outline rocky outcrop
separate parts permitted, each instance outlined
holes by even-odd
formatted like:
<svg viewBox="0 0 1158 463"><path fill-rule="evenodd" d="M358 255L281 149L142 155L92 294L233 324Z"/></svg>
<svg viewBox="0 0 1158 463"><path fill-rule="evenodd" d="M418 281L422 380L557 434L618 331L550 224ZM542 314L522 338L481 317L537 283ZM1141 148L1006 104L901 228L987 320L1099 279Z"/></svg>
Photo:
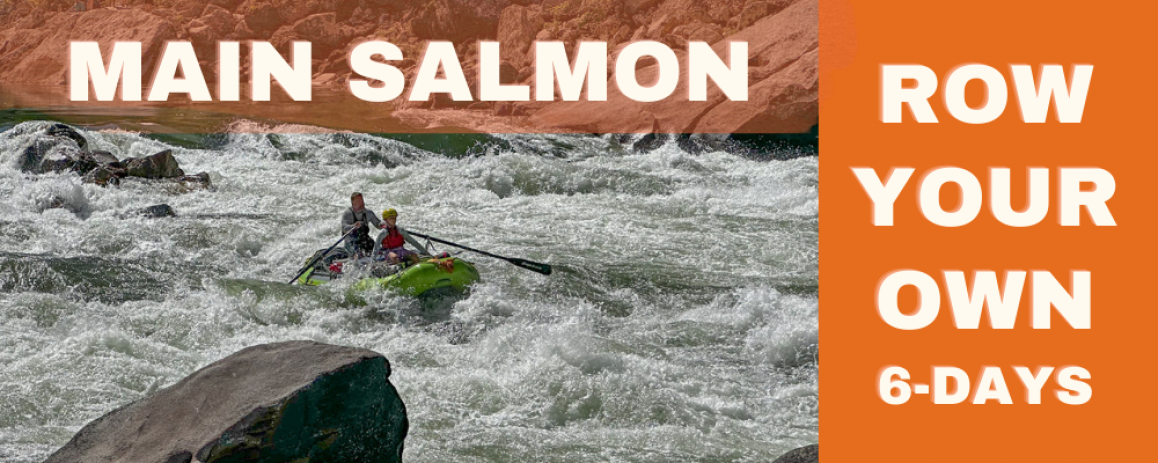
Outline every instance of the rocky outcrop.
<svg viewBox="0 0 1158 463"><path fill-rule="evenodd" d="M138 41L142 43L142 70L153 70L166 41L177 39L177 29L167 20L142 10L98 9L81 13L63 13L54 15L31 31L26 29L5 31L0 44L0 81L17 83L66 84L68 77L68 61L70 41L96 41L100 43L103 56L109 57L115 41ZM11 46L12 56L8 55Z"/></svg>
<svg viewBox="0 0 1158 463"><path fill-rule="evenodd" d="M807 446L798 448L788 452L775 460L773 463L819 463L819 445L817 444Z"/></svg>
<svg viewBox="0 0 1158 463"><path fill-rule="evenodd" d="M453 40L472 91L478 82L477 40L498 40L502 46L502 83L533 84L533 41L561 41L572 55L579 42L598 40L609 44L609 102L524 102L520 103L458 102L441 93L424 102L395 101L394 109L416 110L414 122L423 128L440 120L435 110L468 110L511 119L503 124L535 132L572 131L606 133L738 133L802 133L818 123L818 0L445 0L415 2L400 0L175 0L163 2L133 2L131 8L106 8L83 12L62 12L36 0L0 1L10 12L0 19L0 82L65 84L69 40L98 40L107 54L116 40L142 41L145 73L150 72L166 40L190 40L202 61L204 76L211 82L217 78L216 45L220 41L267 40L284 53L295 39L313 43L313 84L344 91L353 75L346 57L354 45L368 39L388 40L400 48L405 58L394 64L412 79L428 40ZM653 40L670 45L681 59L681 81L673 95L657 103L639 103L619 93L613 75L615 55L630 41ZM718 55L724 55L729 41L749 42L749 102L729 102L714 84L709 83L708 102L688 102L686 54L689 40L710 43ZM658 74L654 59L639 66L638 80L646 83ZM445 119L485 131L487 117L475 117L481 127L469 126L470 119L454 115ZM250 78L248 63L242 62L242 80ZM322 122L340 127L341 121Z"/></svg>
<svg viewBox="0 0 1158 463"><path fill-rule="evenodd" d="M119 408L85 426L65 446L49 457L46 463L101 462L113 463L230 462L400 462L408 424L405 406L389 380L390 366L386 358L373 351L301 341L252 346L214 363L147 398Z"/></svg>
<svg viewBox="0 0 1158 463"><path fill-rule="evenodd" d="M712 46L718 55L726 57L727 41L747 41L749 45L749 102L729 102L718 88L709 84L706 102L691 102L688 98L688 69L681 69L681 81L671 97L652 103L636 102L619 93L612 78L607 102L554 102L533 114L529 122L536 127L573 131L595 132L732 133L740 132L785 133L805 132L819 122L818 53L818 0L799 0L791 5ZM659 67L654 65L638 70L639 82L655 81ZM682 62L686 62L686 54L678 53ZM654 25L663 30L662 20Z"/></svg>
<svg viewBox="0 0 1158 463"><path fill-rule="evenodd" d="M177 184L186 191L211 187L210 176L206 173L186 175L169 149L148 156L121 160L111 153L99 150L89 151L87 138L66 124L53 124L45 129L43 134L22 150L16 161L17 166L24 172L35 174L72 171L82 175L84 181L104 186L120 184L122 180L129 178L166 181Z"/></svg>

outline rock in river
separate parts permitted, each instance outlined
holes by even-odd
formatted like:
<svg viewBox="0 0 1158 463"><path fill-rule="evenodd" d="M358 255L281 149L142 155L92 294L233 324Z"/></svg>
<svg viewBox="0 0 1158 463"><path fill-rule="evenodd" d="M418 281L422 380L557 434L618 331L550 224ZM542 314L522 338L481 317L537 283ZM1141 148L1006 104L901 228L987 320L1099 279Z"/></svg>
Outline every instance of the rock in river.
<svg viewBox="0 0 1158 463"><path fill-rule="evenodd" d="M164 150L149 156L138 158L131 158L127 159L122 162L129 176L132 176L152 179L181 177L185 175L172 154L171 150Z"/></svg>
<svg viewBox="0 0 1158 463"><path fill-rule="evenodd" d="M408 424L405 406L388 378L391 369L387 359L374 351L302 341L251 346L206 367L153 395L115 410L85 426L69 443L48 458L47 463L70 462L187 463L195 459L201 462L400 462Z"/></svg>
<svg viewBox="0 0 1158 463"><path fill-rule="evenodd" d="M773 463L819 463L819 444L813 444L807 446L794 449L776 459Z"/></svg>

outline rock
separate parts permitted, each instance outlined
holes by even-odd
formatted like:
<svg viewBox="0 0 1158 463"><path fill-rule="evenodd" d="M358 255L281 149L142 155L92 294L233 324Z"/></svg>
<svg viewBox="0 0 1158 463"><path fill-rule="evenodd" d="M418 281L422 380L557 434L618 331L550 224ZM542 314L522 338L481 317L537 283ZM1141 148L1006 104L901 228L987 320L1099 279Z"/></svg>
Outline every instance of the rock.
<svg viewBox="0 0 1158 463"><path fill-rule="evenodd" d="M768 16L776 14L783 10L793 2L793 0L775 0L771 1L760 1L754 2L746 6L734 20L738 28L746 28L754 24L761 19Z"/></svg>
<svg viewBox="0 0 1158 463"><path fill-rule="evenodd" d="M229 11L233 11L239 7L242 4L244 0L210 0L210 4L224 9Z"/></svg>
<svg viewBox="0 0 1158 463"><path fill-rule="evenodd" d="M411 31L416 38L427 40L442 40L460 43L480 38L493 38L497 29L497 20L480 17L471 9L453 0L433 0L426 2L418 2L407 16Z"/></svg>
<svg viewBox="0 0 1158 463"><path fill-rule="evenodd" d="M60 14L53 16L37 29L44 31L32 49L24 51L18 61L9 61L7 52L0 54L5 65L0 67L0 82L11 83L64 84L68 78L70 41L95 41L101 44L102 54L107 58L110 54L115 41L142 42L142 70L154 70L166 42L177 39L177 29L167 20L140 9L121 9L103 8L90 10L82 13Z"/></svg>
<svg viewBox="0 0 1158 463"><path fill-rule="evenodd" d="M170 150L165 150L149 156L138 158L130 158L123 161L127 175L132 176L152 179L182 177L184 174Z"/></svg>
<svg viewBox="0 0 1158 463"><path fill-rule="evenodd" d="M618 85L611 79L607 102L553 102L530 116L529 123L535 130L607 133L652 133L802 133L817 125L819 118L819 82L817 70L819 66L818 0L799 0L777 13L762 19L753 25L714 44L713 49L718 56L726 56L727 41L748 41L750 61L748 101L729 101L714 83L708 84L707 101L693 102L688 100L688 69L682 66L680 83L671 96L657 102L645 103L631 100L618 91ZM643 82L655 81L659 68L652 66L638 71L638 81ZM686 52L678 51L681 62L686 62ZM669 3L682 0L669 0L660 9L669 8ZM658 122L658 130L654 129L652 120Z"/></svg>
<svg viewBox="0 0 1158 463"><path fill-rule="evenodd" d="M251 4L247 7L241 13L245 15L245 22L249 29L255 33L264 36L282 26L282 20L277 7L270 3L264 3Z"/></svg>
<svg viewBox="0 0 1158 463"><path fill-rule="evenodd" d="M204 25L210 27L217 36L222 37L228 36L236 29L238 21L230 11L219 6L211 4L205 7L204 14L197 20Z"/></svg>
<svg viewBox="0 0 1158 463"><path fill-rule="evenodd" d="M544 23L540 8L536 6L529 7L517 5L511 5L504 9L499 18L497 38L501 45L501 54L519 67L529 65L533 56L532 44L541 32L549 32L542 29Z"/></svg>
<svg viewBox="0 0 1158 463"><path fill-rule="evenodd" d="M658 133L654 131L645 135L632 144L631 150L636 153L645 153L653 151L663 146L666 142L668 138L666 134ZM656 124L655 129L658 129L658 124Z"/></svg>
<svg viewBox="0 0 1158 463"><path fill-rule="evenodd" d="M247 348L212 364L149 397L120 408L88 424L63 447L48 458L45 463L97 462L118 463L189 462L194 458L203 463L226 462L400 462L408 424L405 406L389 381L390 365L383 356L368 350L299 341L261 345Z"/></svg>
<svg viewBox="0 0 1158 463"><path fill-rule="evenodd" d="M175 211L167 204L160 204L146 207L137 211L137 215L141 215L150 218L154 218L175 217L176 215Z"/></svg>
<svg viewBox="0 0 1158 463"><path fill-rule="evenodd" d="M111 153L106 151L97 150L90 153L94 161L103 166L121 167L120 163L117 157Z"/></svg>
<svg viewBox="0 0 1158 463"><path fill-rule="evenodd" d="M773 463L819 463L819 445L816 444L811 445L795 449L787 453L776 459Z"/></svg>
<svg viewBox="0 0 1158 463"><path fill-rule="evenodd" d="M178 0L171 3L173 8L182 18L191 19L200 17L208 2L205 0Z"/></svg>
<svg viewBox="0 0 1158 463"><path fill-rule="evenodd" d="M296 36L311 43L315 54L325 56L340 47L345 47L350 37L343 33L343 29L336 23L336 13L319 13L302 19L293 25L293 30Z"/></svg>
<svg viewBox="0 0 1158 463"><path fill-rule="evenodd" d="M42 139L25 148L18 157L17 164L21 171L34 174L43 174L53 172L63 172L74 168L78 162L84 159L85 153L71 144L64 144Z"/></svg>
<svg viewBox="0 0 1158 463"><path fill-rule="evenodd" d="M46 134L56 137L62 137L70 139L76 143L77 147L83 150L87 148L88 144L87 139L70 126L63 124L55 124L46 129Z"/></svg>
<svg viewBox="0 0 1158 463"><path fill-rule="evenodd" d="M214 29L207 25L205 25L199 21L194 21L187 30L188 39L193 45L196 53L200 56L206 56L215 51L220 37Z"/></svg>
<svg viewBox="0 0 1158 463"><path fill-rule="evenodd" d="M114 185L119 185L121 178L125 176L124 169L114 169L103 166L90 170L81 180L101 186Z"/></svg>

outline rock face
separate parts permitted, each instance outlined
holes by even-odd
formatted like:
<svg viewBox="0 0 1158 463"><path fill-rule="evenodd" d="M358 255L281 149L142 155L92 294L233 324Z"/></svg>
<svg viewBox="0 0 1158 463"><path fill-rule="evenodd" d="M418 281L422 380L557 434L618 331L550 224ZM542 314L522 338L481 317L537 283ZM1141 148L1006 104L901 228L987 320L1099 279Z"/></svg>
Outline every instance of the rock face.
<svg viewBox="0 0 1158 463"><path fill-rule="evenodd" d="M150 397L115 410L84 427L69 443L48 458L47 463L99 462L118 463L188 463L194 458L201 462L400 462L408 424L405 407L388 378L391 370L387 360L373 351L301 341L252 346L214 363Z"/></svg>
<svg viewBox="0 0 1158 463"><path fill-rule="evenodd" d="M572 58L579 42L606 41L609 51L609 102L528 102L497 104L452 101L445 93L436 93L428 102L395 101L394 109L423 111L440 110L473 110L511 119L508 124L531 132L662 133L804 133L819 123L818 0L463 0L433 0L416 2L401 0L211 0L131 1L132 6L79 12L63 11L39 0L0 0L0 5L10 10L0 16L0 83L66 84L69 40L99 41L106 59L114 41L141 41L146 83L167 40L192 41L208 82L217 79L216 44L220 41L269 41L284 54L296 39L313 43L313 83L343 92L354 75L347 60L353 46L365 40L387 40L399 47L405 58L394 64L412 79L429 40L453 41L469 83L478 83L478 40L497 40L501 43L502 83L534 85L534 41L561 41ZM681 81L672 95L655 103L638 103L620 94L614 78L614 58L630 41L659 41L674 49L681 62ZM708 84L707 102L688 102L687 48L690 41L710 43L718 56L725 56L729 41L749 42L749 101L729 101L713 82ZM639 67L636 79L646 86L659 74L655 59L644 59ZM413 120L425 128L437 116L418 112ZM242 63L241 80L251 78L249 65ZM465 118L449 117L458 127ZM325 121L342 129L343 121Z"/></svg>
<svg viewBox="0 0 1158 463"><path fill-rule="evenodd" d="M773 463L819 463L819 445L816 444L811 445L795 449L787 453L776 459Z"/></svg>
<svg viewBox="0 0 1158 463"><path fill-rule="evenodd" d="M153 70L166 41L177 40L177 30L170 22L142 10L97 9L81 13L56 14L33 30L9 30L0 39L0 43L9 42L8 46L0 45L0 81L19 83L62 84L67 83L70 41L98 41L101 45L102 55L107 59L111 54L114 41L138 41L142 43L142 70ZM14 48L10 54L8 47Z"/></svg>
<svg viewBox="0 0 1158 463"><path fill-rule="evenodd" d="M681 80L671 97L652 103L635 102L617 91L618 85L611 80L607 102L555 102L532 115L529 123L538 127L601 133L615 132L714 133L756 132L763 133L797 133L807 131L819 122L819 84L818 0L799 0L712 46L718 56L726 56L728 41L747 41L749 45L749 102L730 102L715 85L709 84L706 102L690 102L688 98L688 68L681 68ZM658 65L638 70L638 82L654 82L658 75ZM677 52L681 62L686 62L686 52Z"/></svg>

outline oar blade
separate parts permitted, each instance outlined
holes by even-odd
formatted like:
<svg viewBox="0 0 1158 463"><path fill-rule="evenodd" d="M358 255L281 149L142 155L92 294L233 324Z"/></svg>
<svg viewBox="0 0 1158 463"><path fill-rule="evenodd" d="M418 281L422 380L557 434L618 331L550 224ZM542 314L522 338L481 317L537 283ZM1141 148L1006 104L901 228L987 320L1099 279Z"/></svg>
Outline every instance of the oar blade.
<svg viewBox="0 0 1158 463"><path fill-rule="evenodd" d="M530 270L545 275L551 275L552 269L550 265L517 258L507 258L508 262L525 269Z"/></svg>

